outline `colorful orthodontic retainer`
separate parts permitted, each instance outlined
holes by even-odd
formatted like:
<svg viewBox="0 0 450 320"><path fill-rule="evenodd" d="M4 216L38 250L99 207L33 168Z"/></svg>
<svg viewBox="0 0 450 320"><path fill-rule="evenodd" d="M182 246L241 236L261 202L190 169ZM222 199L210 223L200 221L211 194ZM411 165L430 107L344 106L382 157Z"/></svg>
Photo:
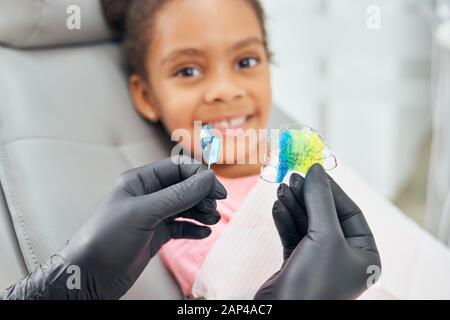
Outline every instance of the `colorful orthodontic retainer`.
<svg viewBox="0 0 450 320"><path fill-rule="evenodd" d="M290 171L294 171L299 173L305 175L312 166L317 163L323 166L325 170L332 170L337 166L337 162L336 158L319 134L314 129L301 125L289 125L281 128L276 135L269 137L268 149L264 158L263 165L261 171L261 178L267 182L276 183L281 183Z"/></svg>

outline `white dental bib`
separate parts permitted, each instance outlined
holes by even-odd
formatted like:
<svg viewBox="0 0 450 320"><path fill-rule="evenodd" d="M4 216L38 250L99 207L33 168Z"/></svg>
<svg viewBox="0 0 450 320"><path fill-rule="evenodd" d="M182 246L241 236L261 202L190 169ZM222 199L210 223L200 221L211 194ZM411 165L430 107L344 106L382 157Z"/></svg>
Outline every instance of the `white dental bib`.
<svg viewBox="0 0 450 320"><path fill-rule="evenodd" d="M328 173L358 205L363 212L375 237L381 258L382 266L382 276L377 284L361 296L361 298L380 298L379 291L385 292L381 298L392 296L403 299L450 299L450 251L407 217L389 202L373 191L359 178L340 163L338 167ZM282 246L272 216L271 210L276 197L277 184L271 184L261 180L249 194L239 210L232 219L207 256L197 276L193 286L193 294L195 298L217 299L251 299L262 284L274 273L279 270L282 263Z"/></svg>

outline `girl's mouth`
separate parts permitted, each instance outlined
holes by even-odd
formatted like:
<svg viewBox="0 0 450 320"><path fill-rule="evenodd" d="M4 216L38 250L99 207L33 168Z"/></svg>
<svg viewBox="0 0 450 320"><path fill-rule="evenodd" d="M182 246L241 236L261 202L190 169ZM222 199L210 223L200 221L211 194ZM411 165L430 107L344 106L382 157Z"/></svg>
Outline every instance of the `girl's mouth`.
<svg viewBox="0 0 450 320"><path fill-rule="evenodd" d="M223 134L225 134L227 130L244 129L252 118L254 118L255 114L251 114L247 115L244 115L232 117L225 118L218 120L206 122L210 125L215 129L222 131Z"/></svg>

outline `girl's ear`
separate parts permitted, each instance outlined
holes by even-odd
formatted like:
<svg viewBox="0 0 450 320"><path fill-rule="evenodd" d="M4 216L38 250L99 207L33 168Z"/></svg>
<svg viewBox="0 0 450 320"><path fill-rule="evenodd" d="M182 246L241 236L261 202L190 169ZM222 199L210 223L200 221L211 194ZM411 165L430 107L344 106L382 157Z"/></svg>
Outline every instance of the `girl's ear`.
<svg viewBox="0 0 450 320"><path fill-rule="evenodd" d="M140 114L145 118L153 122L159 122L160 118L159 112L146 81L144 81L138 74L134 74L129 77L129 89L132 101L135 107Z"/></svg>

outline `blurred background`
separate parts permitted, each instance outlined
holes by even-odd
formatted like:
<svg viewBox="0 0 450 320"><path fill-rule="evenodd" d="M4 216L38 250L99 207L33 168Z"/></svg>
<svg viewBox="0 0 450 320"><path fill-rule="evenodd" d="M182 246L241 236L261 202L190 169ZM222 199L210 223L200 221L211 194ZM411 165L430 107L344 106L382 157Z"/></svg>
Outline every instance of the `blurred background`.
<svg viewBox="0 0 450 320"><path fill-rule="evenodd" d="M425 227L446 244L450 244L449 182L450 178L450 131L446 127L450 117L449 59L450 31L447 23L450 19L450 1L414 0L300 0L263 0L268 17L269 42L274 53L273 80L275 103L298 122L314 127L321 132L340 160L353 169L374 188L392 201L419 224Z"/></svg>
<svg viewBox="0 0 450 320"><path fill-rule="evenodd" d="M268 15L268 31L274 53L273 75L274 103L297 122L314 127L322 133L340 161L366 181L373 190L390 200L417 223L420 227L375 194L363 189L356 199L370 211L371 224L383 259L382 289L402 299L440 299L450 297L450 256L448 248L435 241L435 237L450 247L450 0L262 0ZM120 43L111 41L113 37L105 21L100 0L0 0L0 276L0 287L9 285L22 278L58 249L82 224L110 189L120 172L163 158L171 147L160 127L148 124L132 108L121 56ZM159 258L155 257L134 291L128 298L147 299L180 298L178 287ZM353 174L348 174L350 187Z"/></svg>

